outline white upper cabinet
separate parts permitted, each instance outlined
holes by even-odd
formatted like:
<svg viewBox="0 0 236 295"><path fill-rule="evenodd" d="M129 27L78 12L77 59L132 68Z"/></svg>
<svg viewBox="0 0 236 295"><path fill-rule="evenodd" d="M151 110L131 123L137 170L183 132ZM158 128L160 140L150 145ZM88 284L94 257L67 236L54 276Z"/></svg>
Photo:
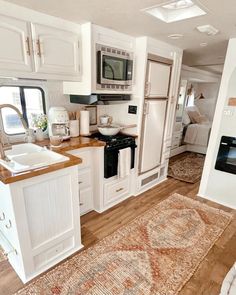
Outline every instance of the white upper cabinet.
<svg viewBox="0 0 236 295"><path fill-rule="evenodd" d="M29 25L27 22L13 18L0 15L0 38L1 42L0 47L0 68L2 72L2 70L11 71L17 71L32 72L33 68L32 67L32 54L31 37Z"/></svg>
<svg viewBox="0 0 236 295"><path fill-rule="evenodd" d="M152 98L159 97L167 97L168 95L169 83L170 79L171 67L170 65L164 64L157 62L153 61L149 61L148 64L148 70L146 86L146 91L145 96L148 97Z"/></svg>
<svg viewBox="0 0 236 295"><path fill-rule="evenodd" d="M74 33L54 28L39 24L32 24L32 30L33 42L35 58L35 68L36 72L41 73L48 73L60 75L75 75L75 76L79 74L79 42L78 35Z"/></svg>

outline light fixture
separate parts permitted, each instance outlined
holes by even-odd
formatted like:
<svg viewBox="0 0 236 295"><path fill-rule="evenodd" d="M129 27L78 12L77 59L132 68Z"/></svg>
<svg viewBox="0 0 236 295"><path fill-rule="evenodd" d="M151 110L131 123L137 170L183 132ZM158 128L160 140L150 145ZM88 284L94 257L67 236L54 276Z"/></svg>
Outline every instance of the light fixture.
<svg viewBox="0 0 236 295"><path fill-rule="evenodd" d="M170 38L176 40L181 38L184 36L181 34L172 34L167 36L169 37L167 38Z"/></svg>
<svg viewBox="0 0 236 295"><path fill-rule="evenodd" d="M204 15L207 13L191 0L178 0L174 1L169 1L163 4L156 5L145 9L140 10L151 15L167 23L169 23L187 19L198 16Z"/></svg>
<svg viewBox="0 0 236 295"><path fill-rule="evenodd" d="M213 36L217 34L218 32L219 34L219 30L213 26L208 24L209 25L204 25L196 27L196 28L199 32L204 33L210 36Z"/></svg>
<svg viewBox="0 0 236 295"><path fill-rule="evenodd" d="M180 1L173 2L162 6L163 8L168 9L175 9L175 10L187 8L191 7L195 4L190 0L178 0Z"/></svg>

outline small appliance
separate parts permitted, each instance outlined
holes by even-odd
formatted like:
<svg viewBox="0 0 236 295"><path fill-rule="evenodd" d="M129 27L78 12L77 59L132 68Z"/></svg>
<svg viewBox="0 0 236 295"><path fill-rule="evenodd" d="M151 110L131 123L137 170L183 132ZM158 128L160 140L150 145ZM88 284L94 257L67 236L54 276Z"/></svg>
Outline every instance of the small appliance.
<svg viewBox="0 0 236 295"><path fill-rule="evenodd" d="M103 89L124 90L131 90L133 74L133 53L120 49L104 46L105 45L96 44L97 58L97 89Z"/></svg>
<svg viewBox="0 0 236 295"><path fill-rule="evenodd" d="M48 116L48 123L49 136L54 136L58 135L62 136L63 140L69 139L70 137L69 118L67 110L63 107L52 107L49 109Z"/></svg>

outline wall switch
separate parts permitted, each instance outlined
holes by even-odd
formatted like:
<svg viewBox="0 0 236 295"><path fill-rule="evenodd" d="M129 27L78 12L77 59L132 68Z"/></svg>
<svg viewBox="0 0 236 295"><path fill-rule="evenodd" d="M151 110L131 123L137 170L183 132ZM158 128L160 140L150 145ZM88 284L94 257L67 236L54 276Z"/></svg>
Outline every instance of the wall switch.
<svg viewBox="0 0 236 295"><path fill-rule="evenodd" d="M224 116L233 116L234 115L234 111L230 109L225 109L223 113L224 113Z"/></svg>
<svg viewBox="0 0 236 295"><path fill-rule="evenodd" d="M131 105L129 105L128 108L128 113L133 114L137 114L137 106Z"/></svg>

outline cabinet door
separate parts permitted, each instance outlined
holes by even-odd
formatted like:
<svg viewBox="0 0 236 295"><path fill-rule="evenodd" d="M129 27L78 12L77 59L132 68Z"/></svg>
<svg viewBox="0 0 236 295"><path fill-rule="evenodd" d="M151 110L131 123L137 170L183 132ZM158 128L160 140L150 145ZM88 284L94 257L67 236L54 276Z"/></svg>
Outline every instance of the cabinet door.
<svg viewBox="0 0 236 295"><path fill-rule="evenodd" d="M32 72L32 63L31 59L32 51L31 45L30 30L29 25L27 22L19 20L13 18L0 15L0 38L1 42L0 49L0 70L10 70L15 72L19 71L23 71Z"/></svg>
<svg viewBox="0 0 236 295"><path fill-rule="evenodd" d="M79 40L77 34L42 25L36 24L32 24L32 29L34 49L35 59L35 66L36 72L68 76L75 76L79 74Z"/></svg>
<svg viewBox="0 0 236 295"><path fill-rule="evenodd" d="M171 68L171 66L169 65L164 64L152 61L149 61L148 66L148 70L146 86L146 97L166 97L168 96L169 84Z"/></svg>

